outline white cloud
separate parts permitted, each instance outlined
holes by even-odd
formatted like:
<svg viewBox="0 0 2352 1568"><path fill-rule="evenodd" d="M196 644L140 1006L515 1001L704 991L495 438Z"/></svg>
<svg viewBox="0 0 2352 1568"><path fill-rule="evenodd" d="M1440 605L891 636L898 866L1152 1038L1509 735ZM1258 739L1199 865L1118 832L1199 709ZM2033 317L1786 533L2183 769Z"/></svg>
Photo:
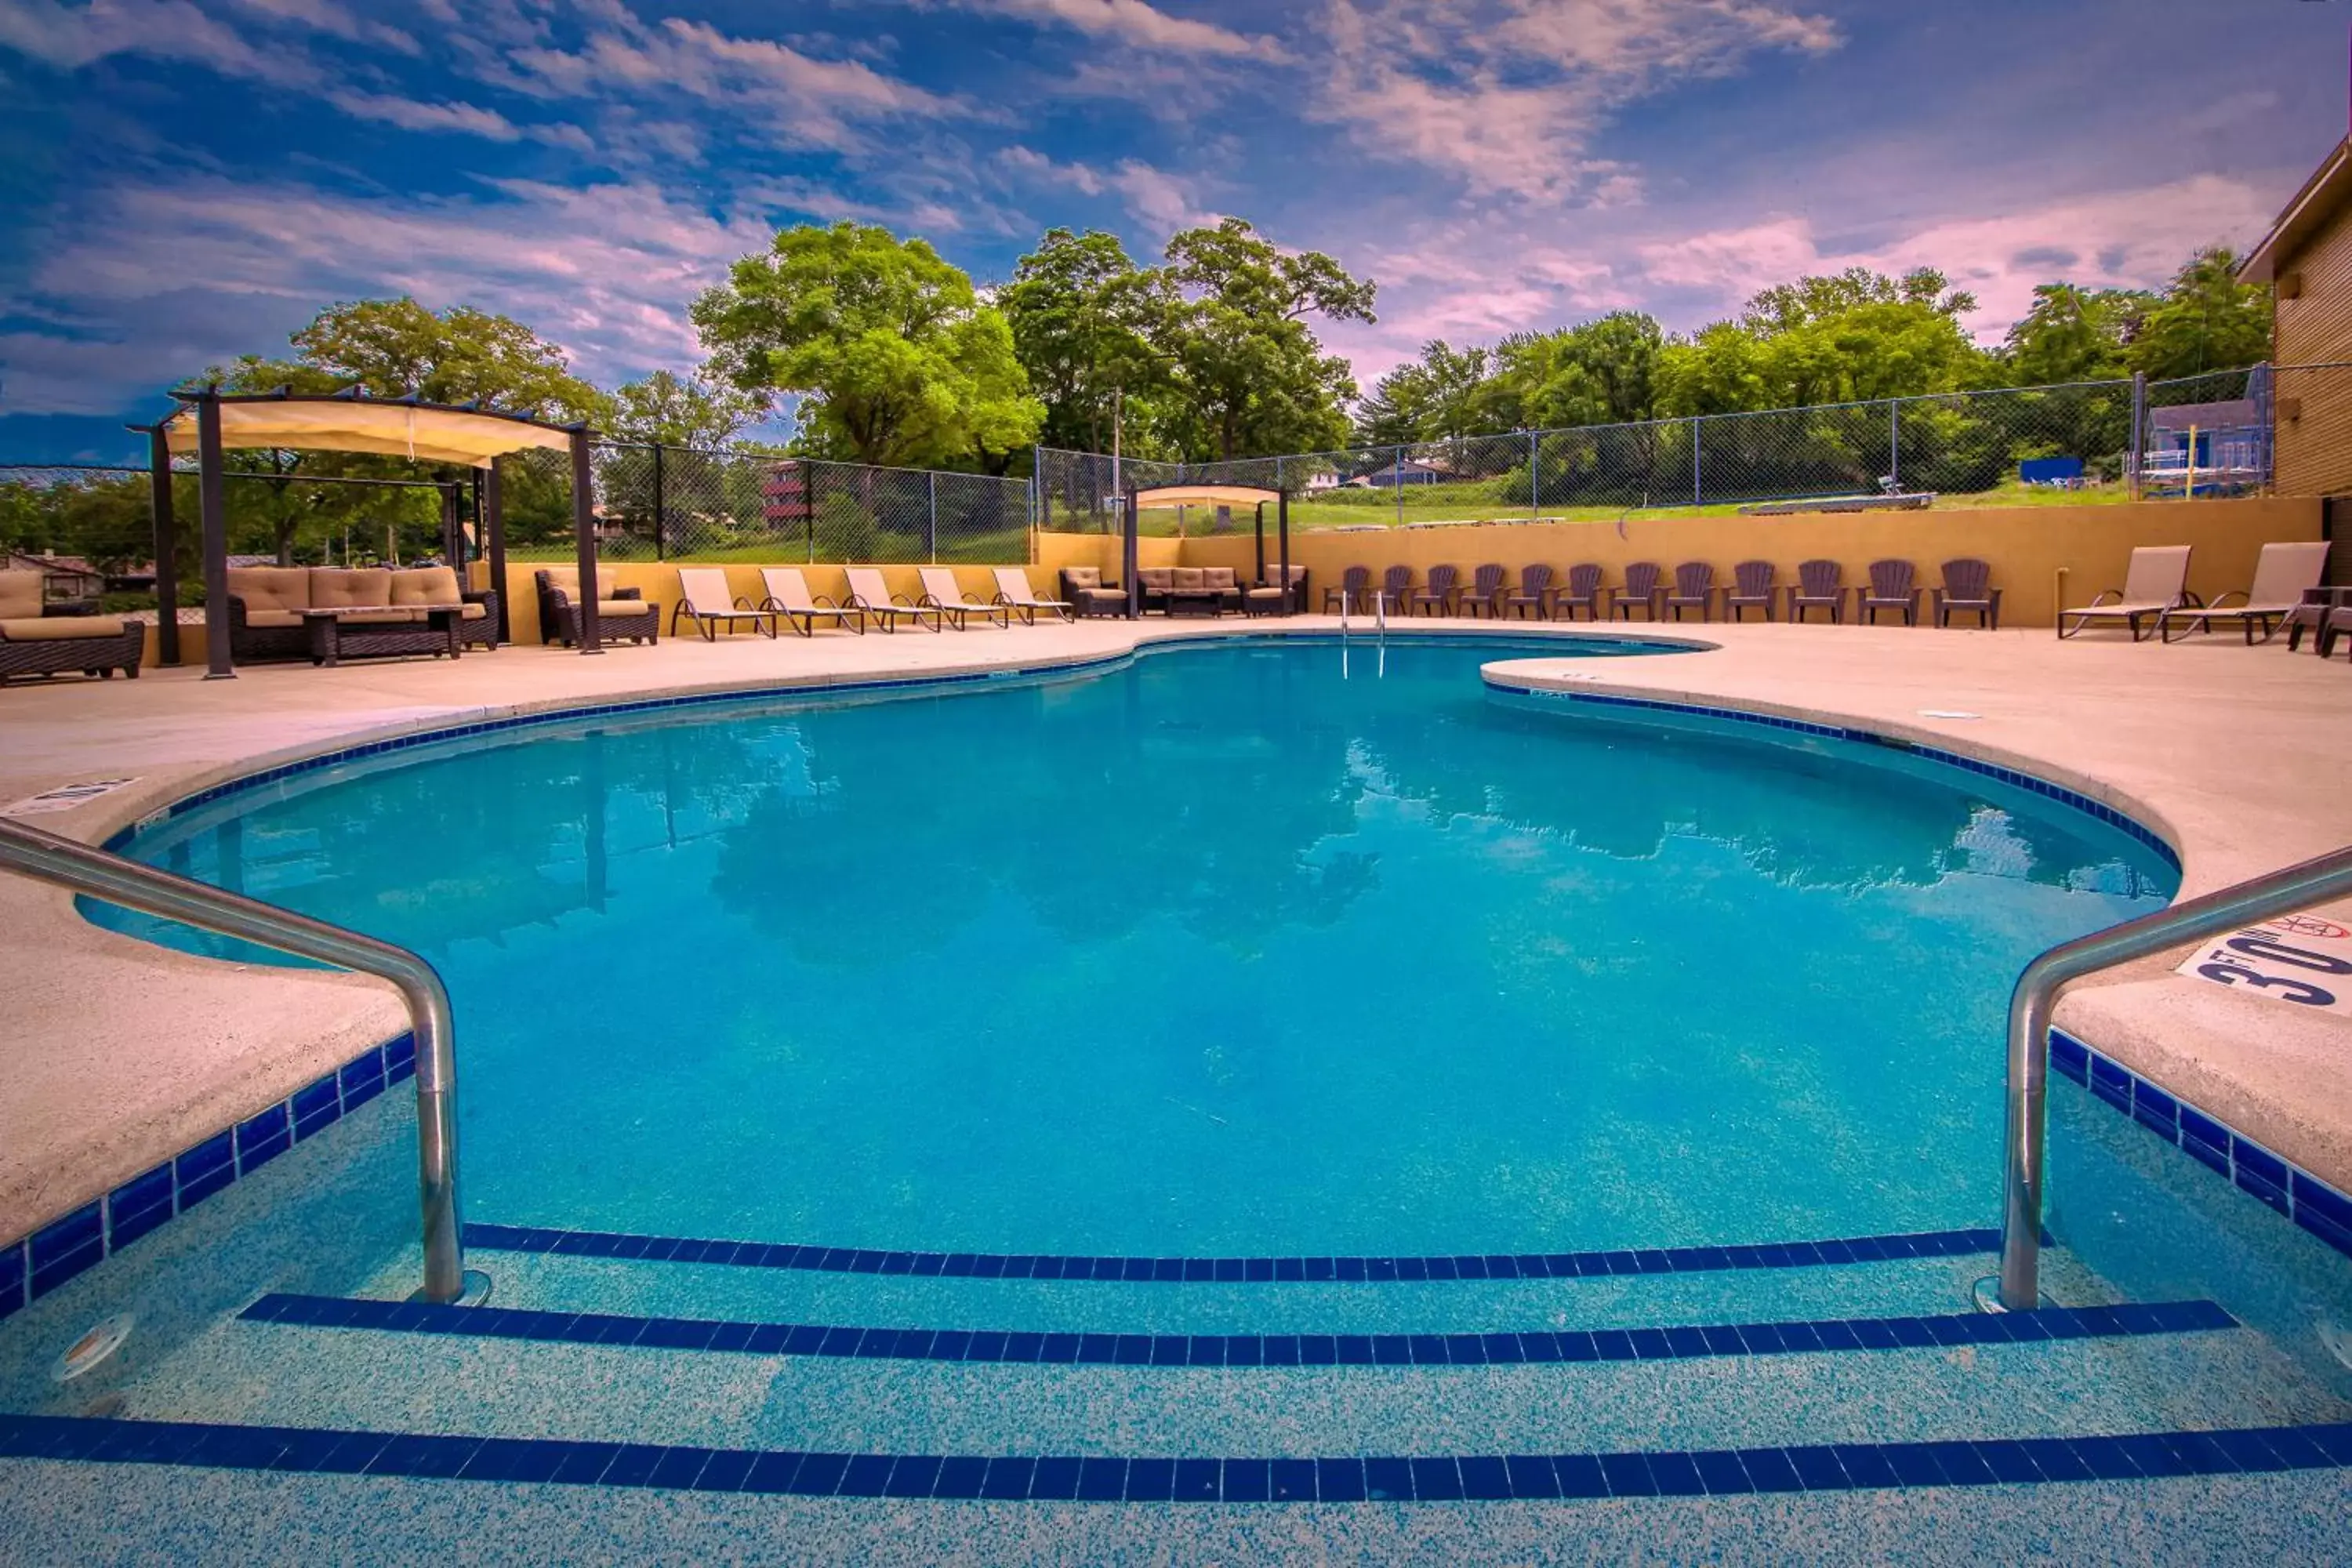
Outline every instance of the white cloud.
<svg viewBox="0 0 2352 1568"><path fill-rule="evenodd" d="M444 132L473 135L501 143L529 140L583 152L593 151L593 143L583 130L570 124L519 126L496 110L471 104L453 102L436 103L387 95L339 90L328 93L328 101L349 115L416 132Z"/></svg>
<svg viewBox="0 0 2352 1568"><path fill-rule="evenodd" d="M1218 216L1201 204L1195 182L1131 157L1107 168L1078 162L1062 163L1024 146L1014 145L999 153L999 162L1030 178L1073 188L1087 195L1116 195L1131 214L1164 235L1187 227L1214 224Z"/></svg>
<svg viewBox="0 0 2352 1568"><path fill-rule="evenodd" d="M944 0L972 12L1014 16L1047 26L1063 26L1091 37L1149 50L1219 56L1274 58L1280 50L1271 38L1249 37L1210 23L1173 16L1140 0Z"/></svg>
<svg viewBox="0 0 2352 1568"><path fill-rule="evenodd" d="M315 84L321 75L315 64L299 52L262 45L185 0L99 0L80 7L48 0L0 0L0 45L59 70L74 71L119 54L196 63L223 74L298 88Z"/></svg>
<svg viewBox="0 0 2352 1568"><path fill-rule="evenodd" d="M21 407L65 412L110 412L212 362L274 346L329 300L410 293L436 309L460 302L510 314L566 346L581 372L606 384L660 368L688 369L701 357L685 307L737 258L766 247L773 232L766 211L751 205L719 215L677 200L653 184L609 184L577 189L506 181L477 199L362 198L218 180L185 180L117 188L98 196L40 261L29 290L52 314L106 324L106 332L24 331L0 345L12 364L11 401Z"/></svg>
<svg viewBox="0 0 2352 1568"><path fill-rule="evenodd" d="M2059 275L2091 287L2159 288L2200 245L2227 242L2242 247L2263 233L2273 213L2274 198L2252 184L2208 174L2141 189L2088 195L1992 216L1941 216L1883 244L1849 251L1823 248L1806 217L1782 216L1729 229L1654 239L1638 247L1641 277L1652 284L1702 292L1728 309L1762 287L1802 275L1863 266L1895 274L1923 265L1939 268L1979 299L1980 310L1968 324L1982 338L1997 338L2031 309L2032 288Z"/></svg>
<svg viewBox="0 0 2352 1568"><path fill-rule="evenodd" d="M1458 177L1470 192L1558 200L1591 187L1619 205L1634 191L1628 170L1598 171L1584 154L1597 132L1623 106L1682 80L1728 74L1762 50L1826 53L1841 42L1832 23L1757 0L1331 0L1326 17L1329 65L1310 113L1346 126L1366 146Z"/></svg>
<svg viewBox="0 0 2352 1568"><path fill-rule="evenodd" d="M413 58L424 52L415 38L396 27L358 15L338 0L236 0L247 10L278 20L294 23L349 42L387 47Z"/></svg>

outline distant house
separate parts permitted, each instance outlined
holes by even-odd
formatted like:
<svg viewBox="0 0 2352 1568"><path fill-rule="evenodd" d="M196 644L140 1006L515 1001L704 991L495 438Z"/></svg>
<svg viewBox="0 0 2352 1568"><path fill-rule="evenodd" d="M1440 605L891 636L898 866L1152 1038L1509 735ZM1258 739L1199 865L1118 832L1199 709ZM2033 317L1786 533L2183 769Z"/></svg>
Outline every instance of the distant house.
<svg viewBox="0 0 2352 1568"><path fill-rule="evenodd" d="M106 574L81 558L12 551L5 553L5 567L9 570L40 572L44 578L44 602L50 605L78 606L95 603L107 589Z"/></svg>
<svg viewBox="0 0 2352 1568"><path fill-rule="evenodd" d="M2352 138L2336 148L2282 212L2271 230L2239 267L2242 280L2273 285L2276 302L2273 363L2281 366L2331 365L2352 360ZM2352 372L2281 374L2274 394L2274 488L2284 493L2352 498Z"/></svg>
<svg viewBox="0 0 2352 1568"><path fill-rule="evenodd" d="M1433 485L1452 479L1454 476L1446 470L1431 463L1410 459L1389 465L1348 481L1351 487L1375 489Z"/></svg>

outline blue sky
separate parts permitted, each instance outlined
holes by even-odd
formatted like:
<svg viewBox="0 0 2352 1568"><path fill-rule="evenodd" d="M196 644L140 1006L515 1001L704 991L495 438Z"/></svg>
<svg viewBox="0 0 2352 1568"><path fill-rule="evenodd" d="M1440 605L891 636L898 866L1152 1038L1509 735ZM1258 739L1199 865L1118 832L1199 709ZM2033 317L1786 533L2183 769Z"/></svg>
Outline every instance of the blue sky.
<svg viewBox="0 0 2352 1568"><path fill-rule="evenodd" d="M1325 249L1381 285L1380 322L1329 333L1365 383L1433 336L1475 342L1633 305L1684 331L1729 312L1754 288L1814 269L1938 264L1984 299L1973 329L1996 339L2042 279L2155 285L2200 243L2248 244L2345 130L2350 4L2293 0L0 0L0 460L110 458L128 449L118 427L178 378L244 351L271 352L326 302L399 293L509 311L565 346L581 372L607 384L698 360L685 305L781 223L854 217L926 236L983 282L1002 278L1048 225L1112 228L1143 258L1187 223L1238 213L1286 245Z"/></svg>

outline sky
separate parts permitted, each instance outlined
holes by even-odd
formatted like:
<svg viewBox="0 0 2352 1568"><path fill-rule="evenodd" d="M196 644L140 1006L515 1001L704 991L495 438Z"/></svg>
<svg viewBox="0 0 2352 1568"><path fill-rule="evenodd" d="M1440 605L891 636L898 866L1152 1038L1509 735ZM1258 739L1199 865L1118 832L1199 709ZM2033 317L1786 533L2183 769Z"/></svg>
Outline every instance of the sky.
<svg viewBox="0 0 2352 1568"><path fill-rule="evenodd" d="M1725 317L1759 286L1845 266L1938 266L1983 301L1969 328L1996 342L2043 280L2153 287L2200 244L2250 245L2347 126L2347 0L0 0L0 461L114 461L142 449L121 424L159 414L168 386L244 352L269 353L329 302L398 295L509 312L565 348L576 370L604 385L700 362L687 305L782 225L856 219L924 237L983 283L1003 280L1048 226L1111 229L1146 261L1181 227L1237 214L1286 247L1322 250L1379 285L1378 321L1327 331L1364 386L1433 337L1468 343L1638 307L1683 331Z"/></svg>

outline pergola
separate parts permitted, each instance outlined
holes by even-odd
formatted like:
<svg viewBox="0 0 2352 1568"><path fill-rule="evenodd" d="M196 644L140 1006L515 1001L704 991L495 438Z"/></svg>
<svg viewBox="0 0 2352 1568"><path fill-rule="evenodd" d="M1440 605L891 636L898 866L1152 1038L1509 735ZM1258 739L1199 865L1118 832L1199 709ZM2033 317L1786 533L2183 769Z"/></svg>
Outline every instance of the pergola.
<svg viewBox="0 0 2352 1568"><path fill-rule="evenodd" d="M1129 618L1139 618L1140 612L1139 584L1137 579L1140 511L1193 506L1252 506L1255 510L1255 572L1260 584L1265 581L1265 507L1271 503L1276 510L1279 573L1278 583L1285 616L1296 613L1291 590L1286 492L1278 489L1231 485L1199 484L1154 487L1131 490L1126 498L1122 552L1122 578L1127 587Z"/></svg>
<svg viewBox="0 0 2352 1568"><path fill-rule="evenodd" d="M500 640L507 637L504 531L498 459L530 448L567 450L571 456L577 563L580 577L580 651L600 653L593 529L593 431L584 424L561 424L480 406L369 397L357 387L331 395L299 395L287 388L259 394L226 394L207 385L173 393L178 407L149 428L159 604L176 605L171 458L192 451L197 455L209 679L233 678L228 609L225 452L229 448L332 451L388 455L470 467L479 473L482 521L492 586L500 593ZM177 661L177 626L167 608L159 640L166 661Z"/></svg>

